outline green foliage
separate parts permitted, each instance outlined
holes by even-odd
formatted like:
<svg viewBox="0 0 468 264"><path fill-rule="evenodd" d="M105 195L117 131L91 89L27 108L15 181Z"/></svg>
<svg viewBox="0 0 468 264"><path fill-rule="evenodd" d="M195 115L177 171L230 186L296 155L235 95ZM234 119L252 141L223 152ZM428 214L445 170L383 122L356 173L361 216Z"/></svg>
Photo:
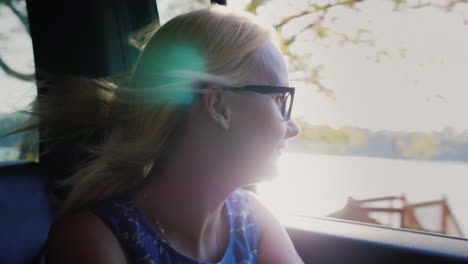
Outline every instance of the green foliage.
<svg viewBox="0 0 468 264"><path fill-rule="evenodd" d="M256 14L257 10L258 7L264 3L264 0L253 0L247 5L246 10L246 11L250 12L254 14Z"/></svg>
<svg viewBox="0 0 468 264"><path fill-rule="evenodd" d="M363 156L406 159L456 161L468 162L468 132L456 133L449 127L440 132L418 132L396 131L373 131L366 129L351 127L335 128L325 125L314 125L306 121L302 118L298 118L294 121L301 127L301 134L291 141L308 146L306 151L314 153Z"/></svg>
<svg viewBox="0 0 468 264"><path fill-rule="evenodd" d="M439 140L436 136L430 134L422 133L413 133L406 137L398 139L396 143L401 152L403 156L407 158L418 159L423 159L421 160L429 159L438 154L438 150Z"/></svg>
<svg viewBox="0 0 468 264"><path fill-rule="evenodd" d="M324 68L320 65L314 65L312 60L304 60L304 54L298 55L291 51L291 47L301 36L306 34L316 36L308 41L321 43L324 40L338 39L338 44L367 45L375 45L372 32L367 29L360 28L353 34L347 34L340 32L336 32L328 26L324 26L328 13L335 8L340 7L345 7L359 11L359 7L358 3L372 0L338 0L336 1L311 1L308 8L292 15L282 17L278 23L274 25L280 35L281 41L281 51L288 57L290 65L303 65L301 68L297 67L291 67L289 71L305 73L303 79L299 80L310 84L317 92L325 95L334 100L336 97L332 87L327 87L323 84L319 74L313 71L319 71ZM467 0L416 1L400 0L387 0L394 3L394 11L402 11L410 9L417 9L427 7L435 7L440 9L449 11L459 4L467 3ZM297 33L291 36L283 31L284 27L304 17L313 14L318 14L313 18L311 17L309 24L303 25L301 29L297 30ZM259 9L262 5L267 5L272 1L262 0L251 0L245 10L256 14ZM384 58L393 56L389 51L382 49L368 59L379 62ZM407 55L405 49L398 49L395 54L404 59Z"/></svg>
<svg viewBox="0 0 468 264"><path fill-rule="evenodd" d="M307 122L302 118L298 118L295 120L301 129L301 133L299 138L307 140L310 151L314 152L317 151L329 154L346 154L349 150L350 147L362 147L366 145L366 140L363 134L358 131L350 129L335 129L327 125L315 126Z"/></svg>

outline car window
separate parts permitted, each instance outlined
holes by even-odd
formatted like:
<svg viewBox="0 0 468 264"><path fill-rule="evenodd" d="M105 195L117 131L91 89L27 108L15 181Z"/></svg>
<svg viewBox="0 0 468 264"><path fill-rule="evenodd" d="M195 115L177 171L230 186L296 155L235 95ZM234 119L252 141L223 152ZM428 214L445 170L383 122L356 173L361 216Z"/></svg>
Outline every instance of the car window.
<svg viewBox="0 0 468 264"><path fill-rule="evenodd" d="M25 122L27 115L17 112L26 108L36 95L34 72L34 63L31 38L29 34L26 5L25 0L17 0L15 1L0 1L0 113L0 134L5 133ZM34 130L33 132L19 134L0 139L0 161L11 161L25 159L37 160L37 136Z"/></svg>
<svg viewBox="0 0 468 264"><path fill-rule="evenodd" d="M464 115L467 111L468 59L468 4L451 1L400 1L377 0L351 1L272 1L229 1L228 5L255 13L278 28L282 42L282 49L288 59L291 83L297 89L293 117L302 129L301 135L290 141L287 151L281 158L278 165L279 176L275 180L256 186L261 198L276 211L305 216L324 216L402 228L432 232L465 238L468 231L468 211L465 205L468 182L468 121Z"/></svg>
<svg viewBox="0 0 468 264"><path fill-rule="evenodd" d="M172 18L176 16L184 13L190 11L210 6L210 0L182 0L178 1L164 0L157 0L157 4L159 15L161 25L165 23Z"/></svg>

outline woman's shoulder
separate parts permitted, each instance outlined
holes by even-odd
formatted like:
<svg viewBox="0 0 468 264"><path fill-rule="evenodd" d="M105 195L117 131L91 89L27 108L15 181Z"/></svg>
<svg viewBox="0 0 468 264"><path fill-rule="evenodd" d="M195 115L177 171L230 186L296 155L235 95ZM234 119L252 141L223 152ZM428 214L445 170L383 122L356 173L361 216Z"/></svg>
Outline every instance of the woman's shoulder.
<svg viewBox="0 0 468 264"><path fill-rule="evenodd" d="M258 197L255 193L245 190L240 190L239 194L247 200L254 213L260 234L260 240L258 252L258 263L303 263L301 259L295 250L291 240L288 235L287 232L271 209L263 202Z"/></svg>
<svg viewBox="0 0 468 264"><path fill-rule="evenodd" d="M119 242L113 233L99 217L87 210L80 210L78 212L64 216L57 220L53 225L50 231L46 251L46 259L47 263L127 263L125 256Z"/></svg>
<svg viewBox="0 0 468 264"><path fill-rule="evenodd" d="M228 198L228 199L236 201L240 200L248 202L250 197L255 194L252 192L242 188L238 188L240 189L236 189Z"/></svg>
<svg viewBox="0 0 468 264"><path fill-rule="evenodd" d="M259 198L256 193L253 192L242 188L240 188L236 190L227 198L232 202L236 203L240 202L246 205L252 209L253 211L264 214L264 211L269 211L266 206Z"/></svg>

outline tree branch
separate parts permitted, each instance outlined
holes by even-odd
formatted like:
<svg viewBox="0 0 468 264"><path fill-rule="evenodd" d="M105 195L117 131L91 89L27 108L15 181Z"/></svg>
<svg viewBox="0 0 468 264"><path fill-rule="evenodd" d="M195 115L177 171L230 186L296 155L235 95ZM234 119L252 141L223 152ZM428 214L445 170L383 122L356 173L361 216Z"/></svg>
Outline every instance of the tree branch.
<svg viewBox="0 0 468 264"><path fill-rule="evenodd" d="M10 68L4 61L0 55L0 67L6 74L18 79L25 81L34 81L35 79L35 75L33 74L26 74L18 72Z"/></svg>
<svg viewBox="0 0 468 264"><path fill-rule="evenodd" d="M263 4L264 0L252 0L245 9L245 10L254 14L256 14L257 9L259 6Z"/></svg>
<svg viewBox="0 0 468 264"><path fill-rule="evenodd" d="M289 47L296 39L301 33L308 29L309 29L313 28L316 24L314 23L310 23L312 24L309 24L298 32L298 33L288 38L283 40L282 43L283 49L282 51L286 54L290 53L289 52Z"/></svg>
<svg viewBox="0 0 468 264"><path fill-rule="evenodd" d="M284 18L280 23L275 26L276 28L280 28L292 20L301 17L305 15L311 14L323 11L326 11L331 8L336 6L345 5L350 6L358 2L363 1L361 0L346 0L344 1L332 4L328 4L323 6L318 6L314 5L314 6L311 10L302 12L296 15Z"/></svg>
<svg viewBox="0 0 468 264"><path fill-rule="evenodd" d="M29 24L27 16L23 15L12 3L11 1L4 1L3 3L8 7L9 7L14 14L21 22L26 30L27 33L30 34L30 31Z"/></svg>

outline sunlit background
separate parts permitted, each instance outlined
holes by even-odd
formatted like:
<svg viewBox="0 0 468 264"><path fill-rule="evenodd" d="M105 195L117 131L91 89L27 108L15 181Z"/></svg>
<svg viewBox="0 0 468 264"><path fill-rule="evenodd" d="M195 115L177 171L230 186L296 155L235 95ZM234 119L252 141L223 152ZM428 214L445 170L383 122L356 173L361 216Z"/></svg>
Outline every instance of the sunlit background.
<svg viewBox="0 0 468 264"><path fill-rule="evenodd" d="M468 120L466 116L468 103L468 2L451 0L426 1L376 0L348 1L266 0L262 1L242 0L227 0L232 8L253 12L277 28L283 42L281 48L289 62L291 85L298 89L292 116L302 127L302 135L289 142L289 149L279 161L279 176L276 180L257 186L260 197L276 212L311 216L328 216L442 233L464 237L468 231L468 211L464 203L468 200ZM34 71L30 39L23 26L10 10L0 2L0 55L14 70L27 74ZM33 85L0 71L0 113L10 113L25 106L35 94ZM208 1L164 1L157 1L162 24L179 13L208 6ZM358 209L369 206L360 199L394 197L371 204L373 208L405 208L405 218L396 213L374 213L364 214ZM3 160L13 159L19 155L15 145L2 146ZM408 215L414 216L419 222L408 221Z"/></svg>
<svg viewBox="0 0 468 264"><path fill-rule="evenodd" d="M343 212L350 196L356 200L386 197L404 197L407 206L424 205L407 211L418 219L418 226L407 222L406 227L444 233L462 237L468 226L468 213L466 209L468 178L466 134L468 123L466 116L468 93L468 4L454 1L383 1L362 1L352 6L338 5L341 1L269 1L257 9L257 14L274 25L281 24L285 18L306 12L312 13L293 20L278 29L284 40L296 36L288 51L292 53L288 58L292 67L291 82L298 90L293 114L301 125L307 125L306 134L291 142L289 151L279 162L280 175L276 181L259 185L258 190L263 200L278 212L310 216L338 215L343 218L401 227L400 215L393 213L369 213L366 220ZM381 208L404 208L401 200L389 199L370 206ZM251 1L236 1L236 8L245 8ZM326 11L312 12L328 4L335 5ZM444 217L445 205L450 213ZM303 58L300 62L294 61L296 56ZM456 230L455 219L461 230ZM443 229L443 221L448 223Z"/></svg>

